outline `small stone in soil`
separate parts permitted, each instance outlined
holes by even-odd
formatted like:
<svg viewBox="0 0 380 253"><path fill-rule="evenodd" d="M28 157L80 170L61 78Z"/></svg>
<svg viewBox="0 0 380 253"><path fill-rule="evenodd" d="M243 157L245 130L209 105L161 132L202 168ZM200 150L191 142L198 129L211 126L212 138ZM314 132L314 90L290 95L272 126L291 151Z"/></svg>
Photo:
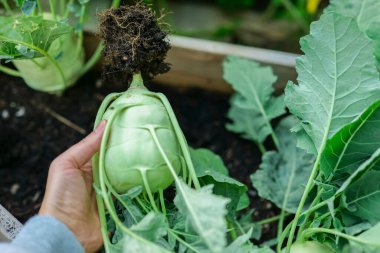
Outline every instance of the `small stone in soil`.
<svg viewBox="0 0 380 253"><path fill-rule="evenodd" d="M25 111L26 111L24 107L21 107L16 111L15 116L18 117L23 117L25 115Z"/></svg>
<svg viewBox="0 0 380 253"><path fill-rule="evenodd" d="M1 114L3 119L5 119L9 118L10 115L8 110L4 109L6 110L3 110Z"/></svg>
<svg viewBox="0 0 380 253"><path fill-rule="evenodd" d="M12 185L10 189L10 193L13 195L15 195L19 189L20 187L20 185L16 183Z"/></svg>

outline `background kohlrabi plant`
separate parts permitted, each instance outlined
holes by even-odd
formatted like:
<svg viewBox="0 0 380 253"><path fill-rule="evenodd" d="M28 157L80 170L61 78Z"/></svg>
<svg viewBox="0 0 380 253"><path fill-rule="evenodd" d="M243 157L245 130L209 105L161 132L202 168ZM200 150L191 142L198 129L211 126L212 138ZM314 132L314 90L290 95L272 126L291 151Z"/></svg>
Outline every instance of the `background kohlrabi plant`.
<svg viewBox="0 0 380 253"><path fill-rule="evenodd" d="M23 78L27 85L34 89L45 92L54 93L61 93L63 90L72 85L97 62L100 57L103 46L101 43L93 55L85 62L83 45L83 29L85 21L87 4L91 0L49 0L46 9L41 0L16 0L12 1L2 0L0 2L5 13L0 17L0 60L4 63L12 62L16 70L0 64L0 70L10 75ZM115 0L111 5L115 7L119 6L119 1Z"/></svg>
<svg viewBox="0 0 380 253"><path fill-rule="evenodd" d="M380 252L379 235L380 231L380 85L378 68L380 47L380 2L376 0L336 0L331 2L318 21L311 24L310 33L299 41L304 55L297 59L298 85L291 82L287 84L284 95L273 96L273 85L276 80L271 68L262 66L255 62L235 57L227 57L224 63L224 77L236 91L230 101L231 106L227 116L231 121L226 128L257 144L262 153L262 162L259 169L251 175L253 186L261 197L271 201L281 209L275 248L279 252ZM280 119L279 124L274 128L271 121L276 118ZM272 144L270 149L263 144L269 138Z"/></svg>

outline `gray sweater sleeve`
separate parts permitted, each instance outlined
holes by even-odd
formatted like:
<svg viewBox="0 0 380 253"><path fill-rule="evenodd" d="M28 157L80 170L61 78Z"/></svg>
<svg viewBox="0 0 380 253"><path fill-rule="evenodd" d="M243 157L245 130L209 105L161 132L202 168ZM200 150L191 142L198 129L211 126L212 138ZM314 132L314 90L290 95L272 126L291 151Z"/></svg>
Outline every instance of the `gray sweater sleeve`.
<svg viewBox="0 0 380 253"><path fill-rule="evenodd" d="M29 220L14 240L10 243L0 243L0 252L3 253L84 253L84 249L71 231L62 223L53 217L45 216L35 216Z"/></svg>

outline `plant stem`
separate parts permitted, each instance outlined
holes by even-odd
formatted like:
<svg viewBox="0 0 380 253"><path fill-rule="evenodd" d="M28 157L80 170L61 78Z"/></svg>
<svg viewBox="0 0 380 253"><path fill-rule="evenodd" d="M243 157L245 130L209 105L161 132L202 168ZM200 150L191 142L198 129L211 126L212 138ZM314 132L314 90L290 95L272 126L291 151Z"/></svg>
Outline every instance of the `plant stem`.
<svg viewBox="0 0 380 253"><path fill-rule="evenodd" d="M164 215L165 217L167 213L166 210L165 201L164 199L163 190L161 189L159 190L160 204L162 212Z"/></svg>
<svg viewBox="0 0 380 253"><path fill-rule="evenodd" d="M282 247L283 243L289 232L291 228L292 224L294 221L294 220L288 224L284 230L280 237L278 237L277 251L277 253L281 253L282 249Z"/></svg>
<svg viewBox="0 0 380 253"><path fill-rule="evenodd" d="M148 213L151 211L148 209L147 208L142 201L138 195L136 198L136 200L142 209L147 213Z"/></svg>
<svg viewBox="0 0 380 253"><path fill-rule="evenodd" d="M82 69L81 74L82 75L86 73L91 69L92 69L97 62L98 62L102 55L101 56L102 51L104 48L104 43L102 42L101 41L96 50L91 57L85 64Z"/></svg>
<svg viewBox="0 0 380 253"><path fill-rule="evenodd" d="M130 88L146 87L144 86L144 82L143 80L140 72L133 74L133 78L131 84L130 83Z"/></svg>
<svg viewBox="0 0 380 253"><path fill-rule="evenodd" d="M307 198L310 191L314 185L314 179L318 171L320 161L322 152L320 151L317 157L310 176L304 191L300 202L298 206L297 211L294 218L291 230L290 231L289 238L287 243L286 252L284 253L289 253L297 225L298 221ZM323 144L323 146L320 150L323 150L324 146ZM325 143L324 139L321 143Z"/></svg>
<svg viewBox="0 0 380 253"><path fill-rule="evenodd" d="M281 217L281 215L275 215L277 216L270 217L257 222L259 225L263 225L274 222L280 219ZM286 214L284 215L285 217L289 215L291 214Z"/></svg>
<svg viewBox="0 0 380 253"><path fill-rule="evenodd" d="M66 4L65 0L60 0L60 16L63 17L65 10Z"/></svg>
<svg viewBox="0 0 380 253"><path fill-rule="evenodd" d="M257 141L256 143L261 153L264 154L266 152L266 148L265 147L262 143Z"/></svg>
<svg viewBox="0 0 380 253"><path fill-rule="evenodd" d="M229 230L230 228L230 232L231 238L234 242L235 239L236 241L237 235L236 231L232 223L229 219L227 219Z"/></svg>
<svg viewBox="0 0 380 253"><path fill-rule="evenodd" d="M55 19L56 21L56 0L49 0L49 4L51 13L54 21Z"/></svg>
<svg viewBox="0 0 380 253"><path fill-rule="evenodd" d="M41 2L41 0L37 0L38 14L42 14L41 15L43 14L43 10Z"/></svg>
<svg viewBox="0 0 380 253"><path fill-rule="evenodd" d="M63 18L67 19L69 16L70 15L69 8L66 8ZM68 5L72 5L74 2L74 0L69 0Z"/></svg>
<svg viewBox="0 0 380 253"><path fill-rule="evenodd" d="M175 239L187 247L191 250L196 253L201 253L201 252L197 250L197 249L193 247L184 240L181 238L170 229L168 229L168 233L172 235Z"/></svg>
<svg viewBox="0 0 380 253"><path fill-rule="evenodd" d="M372 243L374 242L364 240L358 237L353 236L345 234L336 230L324 228L309 228L303 232L303 239L305 240L311 236L312 234L319 233L324 233L331 234L344 238L348 240L357 242L363 244L365 244L378 247L380 246L380 244L377 240L377 243Z"/></svg>
<svg viewBox="0 0 380 253"><path fill-rule="evenodd" d="M0 65L0 71L1 71L9 75L17 77L22 77L19 71L12 69L2 65Z"/></svg>
<svg viewBox="0 0 380 253"><path fill-rule="evenodd" d="M311 204L309 210L308 209L306 213L305 211L305 218L304 222L300 227L298 233L297 240L300 239L300 236L302 232L305 228L307 224L307 222L311 214L315 211L321 207L323 206L320 204L324 202L319 202L321 203L317 204L319 201L321 193L319 190L317 195ZM317 206L317 208L314 207ZM310 211L311 210L313 211Z"/></svg>
<svg viewBox="0 0 380 253"><path fill-rule="evenodd" d="M113 0L111 7L112 8L118 8L120 5L120 0Z"/></svg>
<svg viewBox="0 0 380 253"><path fill-rule="evenodd" d="M150 203L152 206L155 212L159 212L157 207L155 201L153 194L150 188L149 182L146 174L146 170L139 170L142 177L146 193L148 194L148 196Z"/></svg>
<svg viewBox="0 0 380 253"><path fill-rule="evenodd" d="M2 5L3 3L4 8L7 13L12 13L12 11L7 1L8 0L1 0Z"/></svg>
<svg viewBox="0 0 380 253"><path fill-rule="evenodd" d="M83 32L84 26L84 22L86 11L86 4L82 4L81 7L81 15L79 19L79 25L81 28L80 32L78 33L77 50L77 56L79 53L81 49L82 51L83 40L83 36L84 30Z"/></svg>
<svg viewBox="0 0 380 253"><path fill-rule="evenodd" d="M280 0L283 5L289 12L293 17L300 25L302 29L306 32L308 31L308 28L309 26L305 19L302 16L297 9L290 0Z"/></svg>

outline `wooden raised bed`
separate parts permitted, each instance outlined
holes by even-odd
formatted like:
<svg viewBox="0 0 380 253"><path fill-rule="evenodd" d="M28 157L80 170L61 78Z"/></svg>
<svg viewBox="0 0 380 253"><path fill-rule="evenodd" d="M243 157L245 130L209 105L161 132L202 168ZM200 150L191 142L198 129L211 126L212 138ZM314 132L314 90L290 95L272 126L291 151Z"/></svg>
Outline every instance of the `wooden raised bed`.
<svg viewBox="0 0 380 253"><path fill-rule="evenodd" d="M159 83L165 84L177 87L196 87L208 90L230 93L233 91L230 85L223 80L223 74L222 63L225 56L230 55L240 56L257 61L263 64L272 66L274 73L278 76L278 80L275 86L277 91L282 91L285 86L287 81L296 79L295 64L295 60L298 55L296 54L259 48L238 45L180 36L170 36L170 40L172 47L167 56L167 60L171 65L171 70L163 75L156 77L155 81ZM88 56L94 51L98 42L98 38L88 32L85 43Z"/></svg>

